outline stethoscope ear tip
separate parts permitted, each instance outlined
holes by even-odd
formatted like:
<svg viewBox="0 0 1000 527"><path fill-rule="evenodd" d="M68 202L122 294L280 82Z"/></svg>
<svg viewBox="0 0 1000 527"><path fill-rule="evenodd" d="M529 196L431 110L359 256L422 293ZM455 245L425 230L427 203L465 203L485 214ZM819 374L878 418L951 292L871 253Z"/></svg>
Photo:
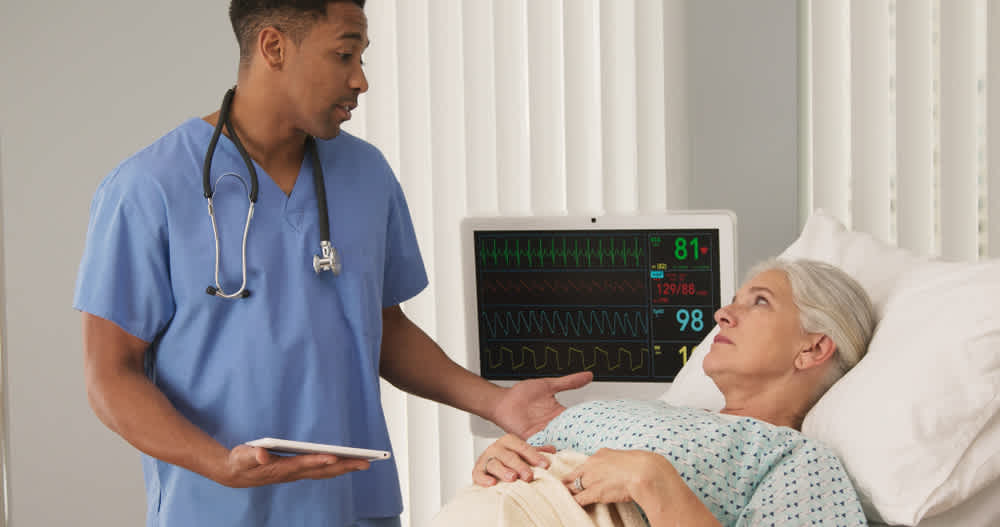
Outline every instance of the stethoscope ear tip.
<svg viewBox="0 0 1000 527"><path fill-rule="evenodd" d="M219 289L212 286L208 286L205 291L208 295L213 296L217 296L225 298L232 298L237 296L236 292L231 295L223 295ZM241 298L247 298L252 295L249 289L243 289L238 295Z"/></svg>

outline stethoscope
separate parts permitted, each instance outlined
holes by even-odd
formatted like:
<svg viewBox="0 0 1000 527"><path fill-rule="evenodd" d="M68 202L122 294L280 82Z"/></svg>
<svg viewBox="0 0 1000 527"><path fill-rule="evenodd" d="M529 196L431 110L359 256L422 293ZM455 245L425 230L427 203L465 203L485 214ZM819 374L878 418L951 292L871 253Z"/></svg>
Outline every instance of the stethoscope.
<svg viewBox="0 0 1000 527"><path fill-rule="evenodd" d="M252 161L236 132L229 118L232 100L235 93L235 87L228 90L223 100L217 123L205 156L203 172L204 195L207 201L215 240L215 286L206 287L206 294L229 299L250 297L250 290L246 288L247 279L246 262L246 243L250 224L258 194L258 177ZM242 282L238 290L228 294L223 291L219 278L220 245L213 205L214 192L210 184L210 172L212 160L223 126L228 130L230 138L237 148L250 173L251 185L248 193L249 205L242 241ZM314 138L308 136L306 140L306 149L312 158L313 179L319 214L319 219L321 255L313 255L313 267L315 272L330 271L335 275L339 275L341 267L337 252L330 241L329 221L323 172ZM246 188L246 183L239 175L230 172L221 175L216 181L216 187L222 178L228 176L236 177Z"/></svg>

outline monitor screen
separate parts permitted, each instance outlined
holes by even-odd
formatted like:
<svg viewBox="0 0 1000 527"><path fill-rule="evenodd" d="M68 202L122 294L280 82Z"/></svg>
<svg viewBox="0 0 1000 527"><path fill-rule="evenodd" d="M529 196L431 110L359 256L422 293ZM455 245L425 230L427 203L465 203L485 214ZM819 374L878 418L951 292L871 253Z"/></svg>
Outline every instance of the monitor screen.
<svg viewBox="0 0 1000 527"><path fill-rule="evenodd" d="M523 380L591 371L595 381L580 389L560 393L558 398L565 407L588 400L618 398L651 399L662 396L701 340L714 328L713 313L734 294L735 258L735 216L727 211L689 211L651 215L465 218L462 225L464 317L467 339L467 369L498 385L508 387ZM473 434L492 438L502 433L498 427L473 415L470 422Z"/></svg>
<svg viewBox="0 0 1000 527"><path fill-rule="evenodd" d="M479 230L474 233L480 376L492 381L561 375L581 371L593 371L596 381L641 382L671 382L694 348L714 326L713 315L720 306L719 229L643 229L587 230L574 229L517 231Z"/></svg>

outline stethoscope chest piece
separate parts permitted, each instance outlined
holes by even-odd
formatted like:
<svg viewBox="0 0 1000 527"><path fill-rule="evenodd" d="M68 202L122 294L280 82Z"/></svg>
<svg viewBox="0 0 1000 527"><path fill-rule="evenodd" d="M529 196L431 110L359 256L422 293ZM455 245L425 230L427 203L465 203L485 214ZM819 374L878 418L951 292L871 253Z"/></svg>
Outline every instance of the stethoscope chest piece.
<svg viewBox="0 0 1000 527"><path fill-rule="evenodd" d="M318 274L324 271L330 271L335 275L339 275L341 271L341 263L337 252L330 242L323 240L321 244L322 255L314 255L313 262L314 271Z"/></svg>

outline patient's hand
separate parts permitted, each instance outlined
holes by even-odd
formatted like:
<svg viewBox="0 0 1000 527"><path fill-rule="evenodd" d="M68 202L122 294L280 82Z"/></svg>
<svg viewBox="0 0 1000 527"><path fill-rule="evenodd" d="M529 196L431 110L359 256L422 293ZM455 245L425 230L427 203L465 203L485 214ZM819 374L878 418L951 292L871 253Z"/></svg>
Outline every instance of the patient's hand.
<svg viewBox="0 0 1000 527"><path fill-rule="evenodd" d="M643 490L667 488L667 483L679 477L667 460L658 454L640 450L617 450L602 448L564 478L564 483L580 505L585 506L594 503L611 503L636 501ZM585 490L581 491L575 487L577 477Z"/></svg>
<svg viewBox="0 0 1000 527"><path fill-rule="evenodd" d="M531 465L548 468L548 461L539 452L555 453L555 447L549 445L538 448L533 447L518 437L512 434L507 434L486 448L475 464L473 471L473 480L475 484L485 487L493 486L500 480L511 482L520 479L530 482L534 478Z"/></svg>

